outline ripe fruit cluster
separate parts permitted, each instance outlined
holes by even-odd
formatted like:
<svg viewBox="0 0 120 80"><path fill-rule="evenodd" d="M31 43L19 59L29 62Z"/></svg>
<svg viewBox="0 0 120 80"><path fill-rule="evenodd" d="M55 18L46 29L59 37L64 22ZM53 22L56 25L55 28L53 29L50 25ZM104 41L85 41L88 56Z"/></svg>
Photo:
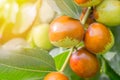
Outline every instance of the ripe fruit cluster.
<svg viewBox="0 0 120 80"><path fill-rule="evenodd" d="M73 51L72 54L69 59L69 63L71 68L75 73L81 77L86 78L88 78L94 76L99 70L99 62L96 56L96 54L103 54L110 50L114 43L114 37L110 29L109 30L109 26L116 26L120 25L120 1L118 0L74 0L79 6L84 7L92 7L91 13L90 14L85 24L84 24L80 22L85 18L84 16L86 13L86 11L83 12L80 17L80 20L74 19L68 16L61 16L57 18L51 23L49 33L49 38L52 44L58 47L59 47L69 48L77 46L82 40L84 43L84 47L77 48L77 50ZM87 27L84 25L87 24ZM115 14L111 14L111 12L113 13ZM59 80L63 80L65 79L61 79ZM91 17L92 14L92 19ZM50 79L45 79L48 80ZM56 78L55 80L57 80ZM65 80L67 80L66 78Z"/></svg>
<svg viewBox="0 0 120 80"><path fill-rule="evenodd" d="M104 25L100 23L96 22L93 23L89 25L88 29L85 31L82 24L81 25L80 21L67 16L62 16L54 20L51 24L49 32L49 37L52 44L56 46L61 47L69 48L75 46L81 42L79 41L82 41L83 39L86 48L91 52L96 54L103 53L104 53L109 50L112 46L114 42L114 39L112 33L109 28L108 28Z"/></svg>

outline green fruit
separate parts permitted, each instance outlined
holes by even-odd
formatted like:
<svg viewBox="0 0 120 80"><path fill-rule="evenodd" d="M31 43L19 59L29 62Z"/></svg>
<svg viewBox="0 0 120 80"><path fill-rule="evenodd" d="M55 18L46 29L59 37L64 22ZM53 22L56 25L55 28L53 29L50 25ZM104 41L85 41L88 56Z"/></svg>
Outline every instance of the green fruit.
<svg viewBox="0 0 120 80"><path fill-rule="evenodd" d="M97 5L104 0L74 0L79 6L84 7L96 6Z"/></svg>
<svg viewBox="0 0 120 80"><path fill-rule="evenodd" d="M33 35L32 30L27 34L26 39L26 40L32 48L36 47L35 42L34 44L32 33Z"/></svg>
<svg viewBox="0 0 120 80"><path fill-rule="evenodd" d="M111 26L116 26L120 25L120 1L116 0L105 0L99 5L98 5L94 11L94 15L96 20L97 21L106 25Z"/></svg>
<svg viewBox="0 0 120 80"><path fill-rule="evenodd" d="M54 46L50 43L48 36L49 24L41 24L37 26L35 26L32 30L32 34L33 40L36 46L37 46L44 49L49 50Z"/></svg>

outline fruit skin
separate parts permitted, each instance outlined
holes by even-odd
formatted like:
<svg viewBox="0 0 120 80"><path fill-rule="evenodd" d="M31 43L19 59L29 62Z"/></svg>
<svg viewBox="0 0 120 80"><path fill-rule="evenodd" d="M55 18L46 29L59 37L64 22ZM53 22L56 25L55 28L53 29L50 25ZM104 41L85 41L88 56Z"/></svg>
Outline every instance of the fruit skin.
<svg viewBox="0 0 120 80"><path fill-rule="evenodd" d="M95 55L90 52L85 48L81 48L76 51L74 52L73 53L70 58L70 63L69 63L72 70L78 75L83 78L89 78L94 76L99 70L99 63L97 59L96 55Z"/></svg>
<svg viewBox="0 0 120 80"><path fill-rule="evenodd" d="M95 6L99 4L99 3L103 1L104 0L74 0L76 4L77 4L82 7L86 7Z"/></svg>
<svg viewBox="0 0 120 80"><path fill-rule="evenodd" d="M88 2L88 0L73 0L78 4L82 4Z"/></svg>
<svg viewBox="0 0 120 80"><path fill-rule="evenodd" d="M48 74L47 74L44 79L45 80L69 80L68 77L63 74L59 72L52 72Z"/></svg>
<svg viewBox="0 0 120 80"><path fill-rule="evenodd" d="M31 33L32 39L33 37L33 42L34 42L36 46L46 50L49 50L53 48L53 45L50 43L48 35L49 28L49 24L40 24L34 27L33 28Z"/></svg>
<svg viewBox="0 0 120 80"><path fill-rule="evenodd" d="M109 29L104 25L100 23L92 23L87 30L84 38L84 43L86 48L91 52L97 54L101 54L106 53L110 48L111 50L112 45L113 47L114 42L114 38L112 32L109 30L111 29Z"/></svg>
<svg viewBox="0 0 120 80"><path fill-rule="evenodd" d="M96 7L94 11L94 14L96 21L104 24L108 26L116 26L120 25L120 1L116 0L104 0L101 4Z"/></svg>
<svg viewBox="0 0 120 80"><path fill-rule="evenodd" d="M59 47L63 47L68 48L76 45L83 39L84 33L84 29L82 25L79 20L77 20L67 16L63 16L59 17L52 22L50 26L49 34L49 38L52 44Z"/></svg>

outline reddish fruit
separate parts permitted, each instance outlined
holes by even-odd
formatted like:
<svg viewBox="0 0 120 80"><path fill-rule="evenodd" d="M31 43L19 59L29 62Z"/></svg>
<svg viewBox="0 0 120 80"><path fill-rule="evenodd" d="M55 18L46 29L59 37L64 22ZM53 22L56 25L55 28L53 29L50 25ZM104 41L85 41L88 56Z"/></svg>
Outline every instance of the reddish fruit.
<svg viewBox="0 0 120 80"><path fill-rule="evenodd" d="M86 50L88 49L82 48L78 50L74 52L73 52L72 56L70 58L70 66L73 71L80 76L80 77L85 78L93 77L99 70L99 63L97 59L96 55L95 55L90 52Z"/></svg>
<svg viewBox="0 0 120 80"><path fill-rule="evenodd" d="M110 28L109 30L105 25L98 23L94 23L90 25L86 32L84 40L85 46L90 52L97 54L101 54L106 52L112 47L114 43L114 39L111 30L110 32Z"/></svg>
<svg viewBox="0 0 120 80"><path fill-rule="evenodd" d="M104 0L74 0L76 4L77 3L79 6L86 7L95 6L99 4L99 3L103 1Z"/></svg>
<svg viewBox="0 0 120 80"><path fill-rule="evenodd" d="M63 74L59 72L52 72L48 74L47 74L44 79L45 80L69 80L68 77Z"/></svg>
<svg viewBox="0 0 120 80"><path fill-rule="evenodd" d="M83 4L84 3L89 1L87 0L73 0L78 4Z"/></svg>
<svg viewBox="0 0 120 80"><path fill-rule="evenodd" d="M77 20L67 16L62 16L58 18L53 21L50 26L49 34L49 38L52 44L59 47L63 47L68 48L76 45L83 39L84 33L84 29L82 25L79 20Z"/></svg>

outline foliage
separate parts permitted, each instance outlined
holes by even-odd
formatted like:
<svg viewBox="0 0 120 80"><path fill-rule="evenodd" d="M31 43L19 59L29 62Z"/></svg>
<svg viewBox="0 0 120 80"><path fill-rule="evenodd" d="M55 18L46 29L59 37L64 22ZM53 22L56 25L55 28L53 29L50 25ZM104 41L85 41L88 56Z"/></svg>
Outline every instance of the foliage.
<svg viewBox="0 0 120 80"><path fill-rule="evenodd" d="M56 71L54 62L53 58L49 55L47 51L39 49L40 48L37 48L33 49L35 48L29 49L31 48L26 48L24 49L16 50L12 50L0 49L0 79L9 80L37 80L43 78L43 76L49 72L54 71Z"/></svg>

